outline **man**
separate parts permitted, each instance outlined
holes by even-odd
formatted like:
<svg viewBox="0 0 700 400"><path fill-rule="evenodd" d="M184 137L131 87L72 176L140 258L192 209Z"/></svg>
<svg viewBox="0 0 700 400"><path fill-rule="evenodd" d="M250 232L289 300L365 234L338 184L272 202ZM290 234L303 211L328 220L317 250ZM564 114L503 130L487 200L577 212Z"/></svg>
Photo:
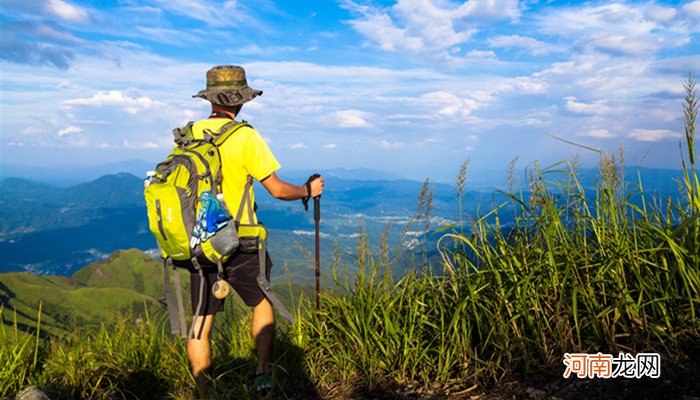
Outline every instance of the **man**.
<svg viewBox="0 0 700 400"><path fill-rule="evenodd" d="M247 176L251 176L262 184L273 197L282 200L294 200L319 196L323 193L324 178L318 178L301 186L290 184L281 180L274 172L281 167L265 142L257 131L249 127L242 127L220 146L222 165L222 190L227 207L232 215L237 215L239 205L242 198ZM251 388L257 391L265 390L271 387L270 369L269 362L274 333L275 320L272 306L256 282L260 267L257 252L249 254L239 252L231 257L225 265L226 279L247 305L253 308L252 335L256 347L257 359L256 375ZM244 69L240 66L224 65L215 67L207 71L207 88L193 96L208 100L213 105L210 117L193 124L192 131L196 137L206 130L216 132L221 126L234 120L241 110L243 104L262 94L262 91L253 89L248 86ZM199 390L205 396L208 391L207 372L211 365L211 349L210 338L215 314L223 310L223 302L212 295L211 288L217 278L217 271L215 267L204 274L206 291L200 314L194 317L194 332L201 332L200 338L189 338L187 342L188 359ZM199 297L200 276L191 269L191 287L193 314ZM253 221L249 221L248 212L243 212L241 224L257 224L257 217L253 211ZM272 264L268 255L267 260L268 279Z"/></svg>

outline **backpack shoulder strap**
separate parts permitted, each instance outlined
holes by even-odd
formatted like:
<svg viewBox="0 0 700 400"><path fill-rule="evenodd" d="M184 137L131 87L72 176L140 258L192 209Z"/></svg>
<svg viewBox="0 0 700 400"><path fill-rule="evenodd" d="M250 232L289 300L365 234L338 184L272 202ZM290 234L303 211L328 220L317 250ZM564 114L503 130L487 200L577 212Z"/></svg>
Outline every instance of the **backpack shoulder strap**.
<svg viewBox="0 0 700 400"><path fill-rule="evenodd" d="M220 146L232 135L241 128L246 126L252 128L252 126L246 121L242 121L240 122L236 121L232 121L220 127L219 131L215 133L215 138L214 143L216 147Z"/></svg>
<svg viewBox="0 0 700 400"><path fill-rule="evenodd" d="M187 145L192 139L191 130L192 132L192 126L194 123L193 121L189 121L185 126L173 129L172 133L174 137L174 142L179 145Z"/></svg>

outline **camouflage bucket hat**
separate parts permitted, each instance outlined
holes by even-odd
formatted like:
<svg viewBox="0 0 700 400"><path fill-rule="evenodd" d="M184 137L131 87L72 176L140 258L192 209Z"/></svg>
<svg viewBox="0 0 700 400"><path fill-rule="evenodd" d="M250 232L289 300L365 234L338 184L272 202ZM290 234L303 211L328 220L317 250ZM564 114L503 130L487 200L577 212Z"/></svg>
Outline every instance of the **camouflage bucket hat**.
<svg viewBox="0 0 700 400"><path fill-rule="evenodd" d="M216 66L207 71L206 75L207 79L206 89L199 92L191 97L198 97L203 98L215 104L229 106L233 106L243 104L262 94L262 91L253 89L248 86L246 78L245 71L242 67L234 65L224 65L220 66Z"/></svg>

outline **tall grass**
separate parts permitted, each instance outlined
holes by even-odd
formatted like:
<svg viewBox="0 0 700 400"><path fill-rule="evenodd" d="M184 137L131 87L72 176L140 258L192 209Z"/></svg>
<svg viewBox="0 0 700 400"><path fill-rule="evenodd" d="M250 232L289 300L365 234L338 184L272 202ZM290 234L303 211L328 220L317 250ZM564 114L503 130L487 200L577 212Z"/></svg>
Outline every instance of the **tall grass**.
<svg viewBox="0 0 700 400"><path fill-rule="evenodd" d="M545 366L560 367L564 352L660 352L666 360L683 358L683 350L700 339L700 235L700 190L694 156L695 121L698 109L694 80L688 78L684 114L686 138L680 197L661 199L646 192L640 179L631 184L624 175L624 152L601 155L598 182L592 195L582 187L573 161L543 168L534 162L526 172L528 192L515 186L515 158L508 167L508 185L503 202L488 212L470 219L471 229L467 231L465 220L447 229L439 244L443 268L428 268L424 237L421 258L405 257L399 244L394 254L387 244L389 225L382 236L380 246L373 247L361 225L355 258L360 270L354 278L348 276L346 265L336 245L331 288L323 293L321 310L315 313L313 301L304 300L296 309L298 325L279 325L272 371L278 383L273 389L274 398L315 398L317 388L330 399L355 387L373 387L394 382L423 392L466 393L476 384ZM194 393L194 383L188 368L184 343L166 332L163 317L120 317L114 325L80 329L65 337L41 339L39 332L23 333L17 326L0 328L0 398L7 398L32 383L47 388L56 399L164 398L187 399ZM214 340L215 368L210 372L217 388L234 387L238 398L249 398L244 386L255 365L249 331L250 320L227 306L227 312L218 318ZM433 194L427 179L420 193L417 212L402 237L413 227L428 231ZM467 182L468 162L463 163L456 181L457 203L461 202ZM414 271L402 276L393 276L392 267L410 258Z"/></svg>
<svg viewBox="0 0 700 400"><path fill-rule="evenodd" d="M353 284L336 278L336 291L325 294L322 311L298 328L299 344L309 352L308 367L322 384L373 386L393 382L452 391L467 390L473 381L496 380L513 373L543 366L560 366L564 352L659 352L669 358L683 358L683 349L700 338L700 287L699 188L694 158L694 124L698 106L691 77L686 84L685 112L687 161L683 160L683 194L678 200L658 198L646 192L641 181L630 183L624 175L624 152L601 155L598 180L593 196L582 187L573 163L562 162L544 169L534 162L526 173L529 190L526 194L511 184L503 194L507 200L473 221L470 234L462 232L463 221L442 237L439 244L444 266L442 273L427 272L417 264L414 272L394 280L387 271L384 253L372 254L364 235L357 243L361 269ZM456 187L459 201L466 179L466 162L458 175ZM501 212L516 210L513 224L501 224ZM514 170L515 159L507 170Z"/></svg>

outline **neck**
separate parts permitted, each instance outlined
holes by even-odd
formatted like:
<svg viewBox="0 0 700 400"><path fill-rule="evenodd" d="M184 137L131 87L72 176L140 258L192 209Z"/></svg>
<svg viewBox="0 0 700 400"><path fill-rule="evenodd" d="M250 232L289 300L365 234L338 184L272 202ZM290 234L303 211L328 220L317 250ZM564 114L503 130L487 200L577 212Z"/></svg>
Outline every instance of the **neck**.
<svg viewBox="0 0 700 400"><path fill-rule="evenodd" d="M229 111L218 109L213 109L211 113L209 118L228 118L232 120L234 120L236 116L236 114Z"/></svg>

